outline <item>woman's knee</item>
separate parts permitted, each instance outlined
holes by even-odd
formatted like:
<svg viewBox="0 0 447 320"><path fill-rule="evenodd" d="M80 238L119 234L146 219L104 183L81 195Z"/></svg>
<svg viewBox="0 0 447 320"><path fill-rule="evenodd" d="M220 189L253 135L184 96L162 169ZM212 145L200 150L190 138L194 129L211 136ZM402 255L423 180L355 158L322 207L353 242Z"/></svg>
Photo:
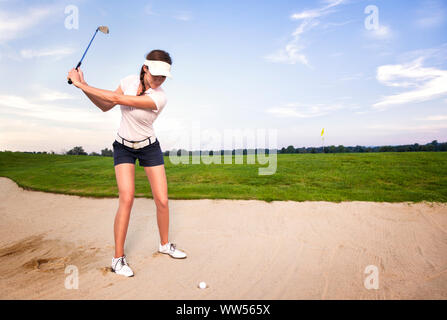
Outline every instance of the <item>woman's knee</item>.
<svg viewBox="0 0 447 320"><path fill-rule="evenodd" d="M158 209L167 209L168 207L168 198L166 197L157 197L155 200L156 205Z"/></svg>
<svg viewBox="0 0 447 320"><path fill-rule="evenodd" d="M119 194L119 199L120 205L128 206L132 206L134 199L134 193L130 192L124 192Z"/></svg>

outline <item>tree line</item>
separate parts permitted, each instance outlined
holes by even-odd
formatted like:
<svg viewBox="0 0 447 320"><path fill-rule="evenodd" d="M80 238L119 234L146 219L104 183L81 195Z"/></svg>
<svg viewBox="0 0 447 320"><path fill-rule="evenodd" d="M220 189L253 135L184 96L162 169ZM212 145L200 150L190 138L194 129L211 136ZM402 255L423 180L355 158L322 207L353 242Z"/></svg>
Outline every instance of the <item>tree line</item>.
<svg viewBox="0 0 447 320"><path fill-rule="evenodd" d="M362 146L350 146L346 147L342 145L336 146L332 145L323 147L295 148L291 145L286 148L283 147L278 153L288 153L286 154L295 153L354 153L377 152L411 152L434 151L447 151L447 142L442 143L438 143L436 139L431 142L424 145L420 145L417 143L413 144L392 146L391 145L379 146L372 146L368 147Z"/></svg>
<svg viewBox="0 0 447 320"><path fill-rule="evenodd" d="M439 151L447 151L447 142L442 143L438 143L436 139L431 142L424 145L420 145L417 143L405 145L401 145L393 146L389 145L381 146L347 146L339 145L337 146L333 145L321 147L304 147L296 148L292 145L275 150L279 154L308 153L355 153L378 152L413 152L430 151L434 152ZM113 150L106 148L99 153L93 152L89 153L85 152L82 146L77 146L72 149L64 153L66 155L77 155L100 156L113 157ZM249 153L255 153L256 149L232 149L232 155L239 154L247 155ZM192 156L199 155L205 151L188 151L183 149L181 150L177 150L177 155L187 155ZM214 151L204 150L211 155L224 155L224 150ZM164 156L168 156L173 151L163 151ZM24 152L27 153L47 154L46 150L45 152ZM269 149L264 149L265 153L269 155ZM50 154L55 154L53 150Z"/></svg>
<svg viewBox="0 0 447 320"><path fill-rule="evenodd" d="M435 140L424 145L420 145L417 143L409 145L387 146L374 146L370 147L360 146L350 146L346 147L342 145L336 146L332 145L323 147L307 147L295 148L292 144L286 148L276 149L277 154L309 153L354 153L377 152L400 152L433 151L447 151L447 142L439 143ZM190 155L188 156L200 155L200 151L188 151L183 149L177 151L177 155ZM246 155L249 153L255 153L255 149L239 149L235 150L232 150L232 155L236 155L236 150L240 154ZM205 150L211 155L224 155L224 150L216 151L211 151ZM171 151L165 151L163 155L168 156ZM269 155L269 149L264 149L265 153Z"/></svg>

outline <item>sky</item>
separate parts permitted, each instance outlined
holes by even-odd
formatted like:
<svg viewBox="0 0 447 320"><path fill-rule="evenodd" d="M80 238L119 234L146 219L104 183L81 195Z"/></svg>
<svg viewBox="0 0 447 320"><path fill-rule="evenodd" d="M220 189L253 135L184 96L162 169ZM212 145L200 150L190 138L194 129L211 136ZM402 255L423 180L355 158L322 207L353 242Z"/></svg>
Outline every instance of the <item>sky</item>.
<svg viewBox="0 0 447 320"><path fill-rule="evenodd" d="M68 71L78 63L97 27L105 24L110 30L108 36L98 32L81 66L87 83L96 88L115 90L122 78L132 74L138 74L148 52L154 49L163 49L171 54L173 79L167 79L163 85L169 101L153 125L163 151L179 147L195 151L194 132L198 132L200 149L222 149L225 132L264 132L270 147L318 147L323 145L366 146L447 142L447 0L384 0L256 1L252 0L232 1L38 1L0 0L0 150L64 152L81 145L88 153L111 147L120 124L121 112L118 105L104 114L76 87L68 85L66 79Z"/></svg>

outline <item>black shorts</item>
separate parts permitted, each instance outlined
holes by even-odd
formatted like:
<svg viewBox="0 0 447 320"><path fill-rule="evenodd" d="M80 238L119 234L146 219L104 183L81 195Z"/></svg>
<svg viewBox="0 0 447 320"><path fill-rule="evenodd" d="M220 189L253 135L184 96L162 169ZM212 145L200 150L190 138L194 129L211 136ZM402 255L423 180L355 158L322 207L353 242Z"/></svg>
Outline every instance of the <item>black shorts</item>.
<svg viewBox="0 0 447 320"><path fill-rule="evenodd" d="M113 148L114 166L123 163L130 163L135 164L137 158L138 158L140 166L145 167L149 167L164 164L163 153L162 153L158 139L157 138L155 142L145 147L138 149L133 149L124 145L120 143L115 140L113 143Z"/></svg>

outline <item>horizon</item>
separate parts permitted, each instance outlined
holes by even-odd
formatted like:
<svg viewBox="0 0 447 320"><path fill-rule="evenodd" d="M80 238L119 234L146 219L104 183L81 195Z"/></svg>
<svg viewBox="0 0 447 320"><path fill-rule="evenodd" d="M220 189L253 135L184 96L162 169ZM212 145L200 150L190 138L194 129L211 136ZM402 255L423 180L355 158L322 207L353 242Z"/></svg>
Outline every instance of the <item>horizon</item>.
<svg viewBox="0 0 447 320"><path fill-rule="evenodd" d="M430 145L435 141L439 144L446 144L447 141L443 142L438 142L436 139L432 141L422 144L417 143L397 145L357 145L353 146L337 145L329 145L323 146L326 148L331 146L336 147L342 146L345 148L353 148L357 147L370 148L377 148L391 146L389 147L412 146L417 145L421 146ZM35 153L44 153L51 154L53 153L59 155L66 155L66 151L67 152L77 147L84 147L80 146L75 146L69 150L63 150L62 153L58 153L53 150L47 151L28 151L30 150L24 151L0 150L0 152L12 152ZM176 151L176 152L184 150L190 153L201 152L215 152L230 151L230 149L212 150L191 150L181 149L175 150L164 150L163 153ZM300 147L292 145L288 145L290 146L271 149L265 148L264 150L271 150L281 151L282 149L286 149L291 146L295 149L303 149L301 148L310 149L320 149L324 147L320 146L307 146ZM232 153L238 150L260 150L263 148L252 149L254 148L246 148L242 149L231 149ZM96 151L91 151L86 155L93 155L90 153L95 153L101 156L101 154ZM98 152L100 152L103 150L113 151L113 149L109 149L106 147Z"/></svg>
<svg viewBox="0 0 447 320"><path fill-rule="evenodd" d="M209 135L222 136L228 130L277 130L275 146L315 148L333 145L374 147L420 144L447 140L447 39L445 32L447 21L447 4L439 0L396 1L332 0L290 2L285 0L273 2L249 0L242 2L171 1L167 3L136 1L129 3L78 0L72 1L45 1L1 0L0 5L0 85L0 150L23 151L31 149L58 153L81 145L88 154L106 148L111 149L121 118L119 105L104 114L78 89L66 83L67 71L76 66L98 25L109 26L110 34L97 34L81 66L88 84L101 89L115 90L122 78L139 72L146 54L153 49L163 49L171 53L173 79L167 79L163 85L169 102L153 125L163 151L191 147L183 138L193 139L195 126L200 125L200 150L222 150L220 141L209 139ZM257 140L257 146L266 142ZM324 127L323 141L320 133Z"/></svg>

